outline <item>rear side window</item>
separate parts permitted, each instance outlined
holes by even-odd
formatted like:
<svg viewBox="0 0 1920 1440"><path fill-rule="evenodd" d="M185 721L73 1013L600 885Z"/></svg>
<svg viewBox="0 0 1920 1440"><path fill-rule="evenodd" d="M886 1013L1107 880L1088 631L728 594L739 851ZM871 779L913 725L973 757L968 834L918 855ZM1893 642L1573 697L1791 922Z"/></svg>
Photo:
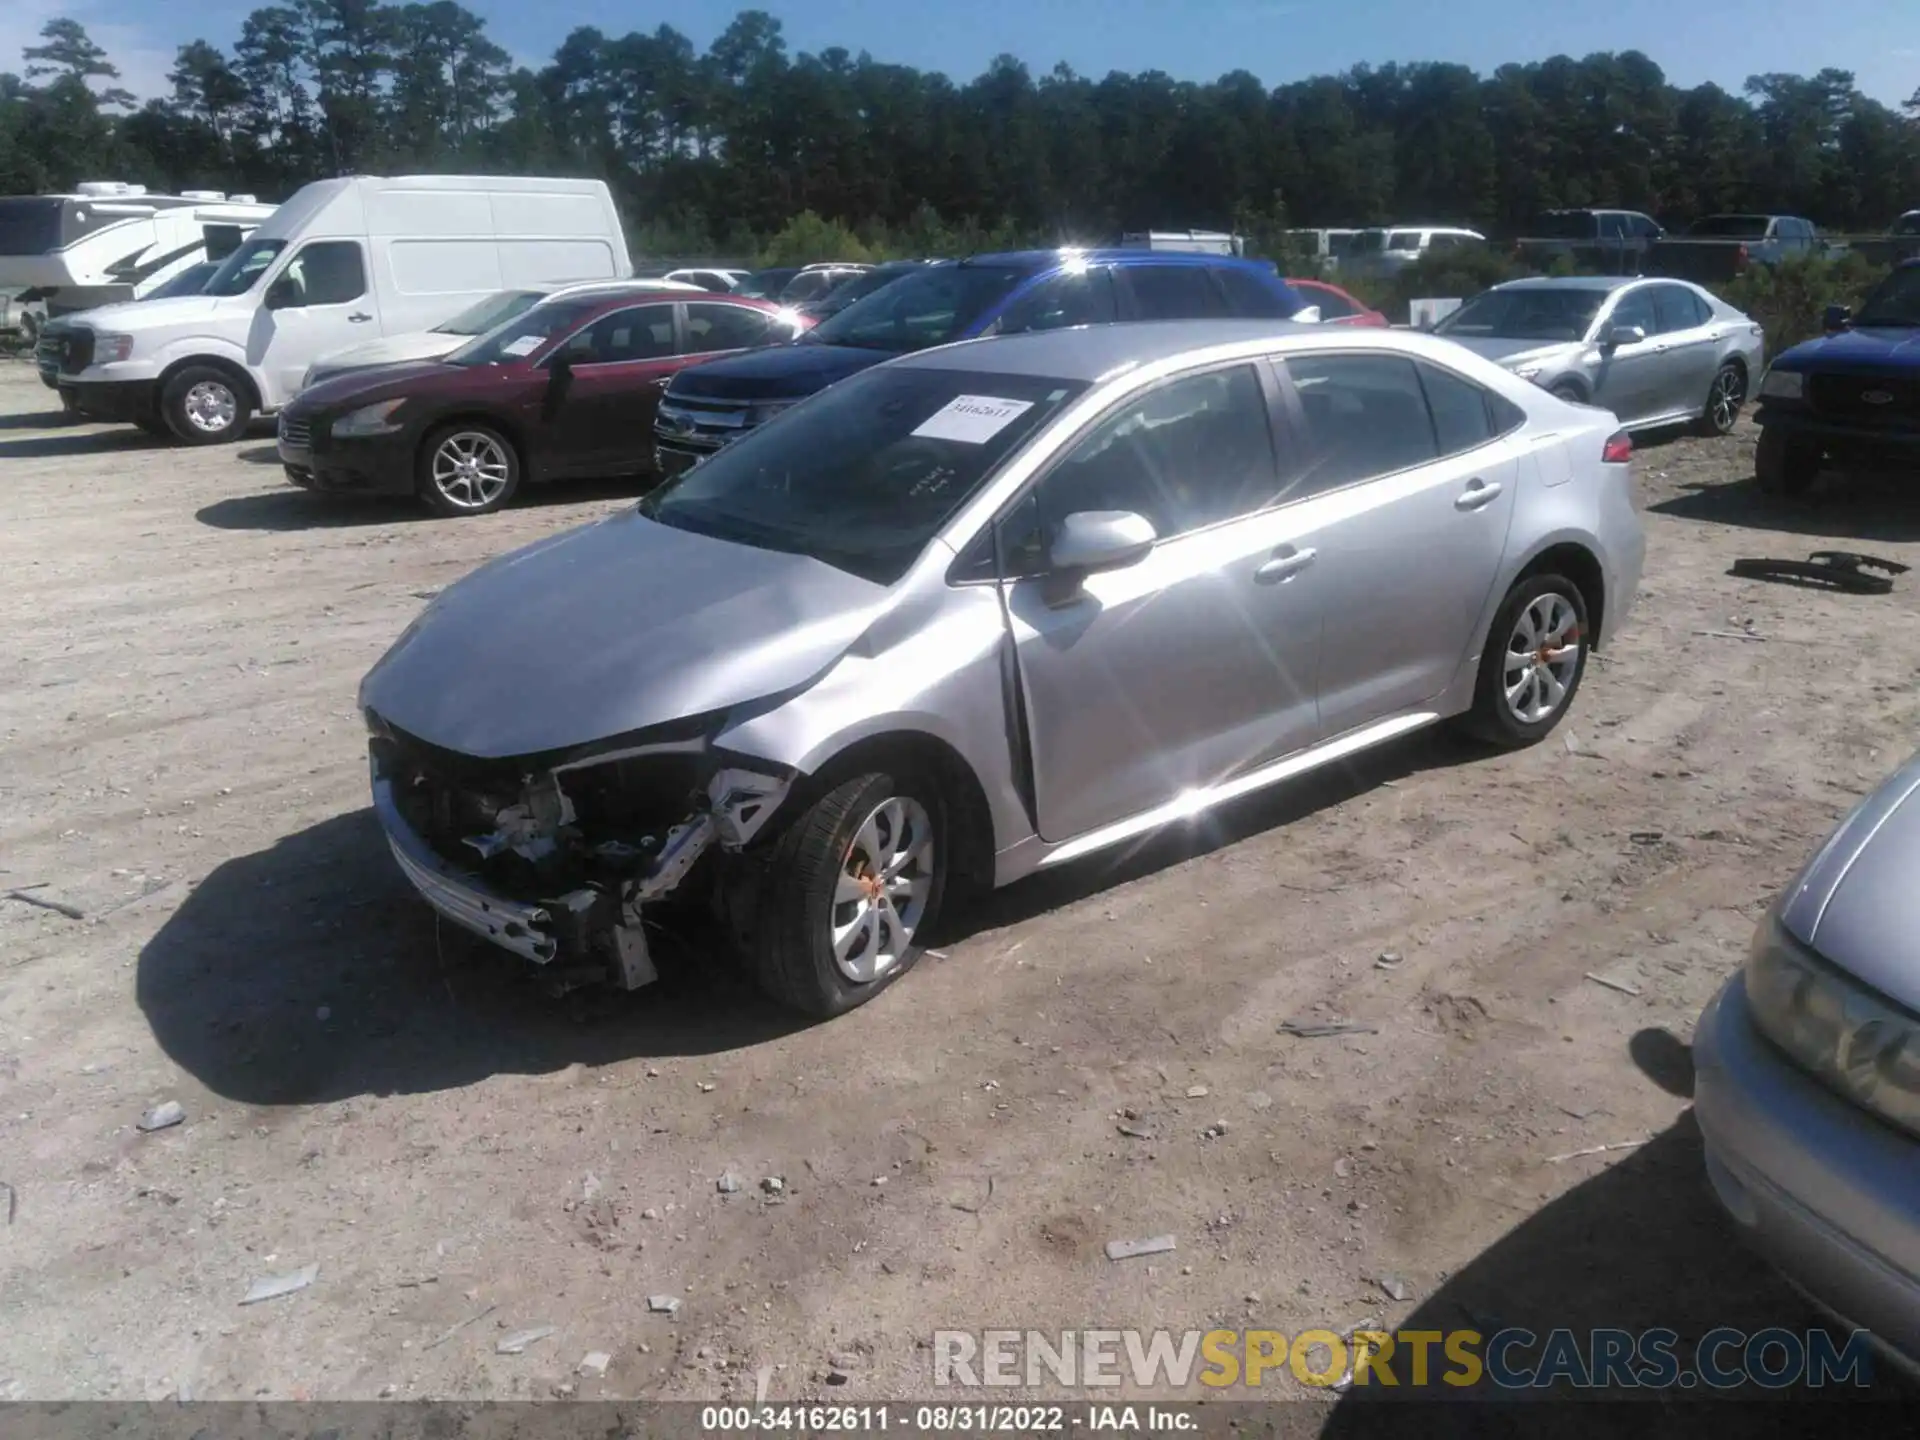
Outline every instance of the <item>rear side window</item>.
<svg viewBox="0 0 1920 1440"><path fill-rule="evenodd" d="M700 353L757 346L768 342L772 314L745 306L694 302L687 305L687 337L685 349L687 353Z"/></svg>
<svg viewBox="0 0 1920 1440"><path fill-rule="evenodd" d="M1236 266L1222 266L1214 271L1226 298L1228 313L1240 318L1286 319L1290 313L1277 287L1262 282L1260 278L1247 270ZM1328 314L1327 300L1331 298L1321 292L1302 289L1300 294L1307 305L1320 303L1323 317Z"/></svg>
<svg viewBox="0 0 1920 1440"><path fill-rule="evenodd" d="M348 303L362 296L366 289L364 268L360 246L353 241L317 241L303 247L283 272L283 279L292 282L296 298L290 304L297 306L316 306Z"/></svg>
<svg viewBox="0 0 1920 1440"><path fill-rule="evenodd" d="M1205 267L1194 265L1136 265L1123 268L1122 272L1133 299L1134 318L1140 320L1164 320L1206 318L1220 313L1220 302Z"/></svg>
<svg viewBox="0 0 1920 1440"><path fill-rule="evenodd" d="M1350 317L1360 312L1339 292L1328 287L1302 286L1298 289L1308 306L1318 306L1323 322Z"/></svg>
<svg viewBox="0 0 1920 1440"><path fill-rule="evenodd" d="M1440 456L1452 455L1486 444L1494 436L1485 392L1478 386L1442 368L1422 363L1417 368L1431 414Z"/></svg>
<svg viewBox="0 0 1920 1440"><path fill-rule="evenodd" d="M1101 265L1075 273L1062 273L1044 280L1012 303L999 321L994 333L1008 334L1112 323L1116 316L1111 272Z"/></svg>
<svg viewBox="0 0 1920 1440"><path fill-rule="evenodd" d="M1297 498L1426 463L1438 456L1435 433L1425 394L1413 362L1394 355L1316 355L1289 357L1284 364L1298 394L1307 433L1307 448L1302 479L1293 494Z"/></svg>
<svg viewBox="0 0 1920 1440"><path fill-rule="evenodd" d="M1654 289L1654 307L1661 333L1668 333L1690 329L1706 324L1710 317L1706 305L1691 291L1679 285L1661 285Z"/></svg>
<svg viewBox="0 0 1920 1440"><path fill-rule="evenodd" d="M1396 231L1389 235L1384 248L1391 251L1417 251L1421 249L1421 232L1409 231Z"/></svg>

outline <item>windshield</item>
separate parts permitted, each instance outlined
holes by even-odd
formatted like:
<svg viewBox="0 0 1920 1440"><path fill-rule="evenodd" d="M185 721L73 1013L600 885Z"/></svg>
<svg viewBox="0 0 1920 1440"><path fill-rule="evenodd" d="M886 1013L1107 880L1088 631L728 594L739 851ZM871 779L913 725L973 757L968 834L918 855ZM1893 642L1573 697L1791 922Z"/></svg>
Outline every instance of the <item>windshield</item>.
<svg viewBox="0 0 1920 1440"><path fill-rule="evenodd" d="M854 275L808 305L810 312L820 317L835 314L912 272L905 269L878 269Z"/></svg>
<svg viewBox="0 0 1920 1440"><path fill-rule="evenodd" d="M742 280L734 293L749 298L776 299L794 277L800 273L798 267L781 267L752 273Z"/></svg>
<svg viewBox="0 0 1920 1440"><path fill-rule="evenodd" d="M182 271L154 289L144 298L152 300L200 294L210 278L219 268L219 262L201 262Z"/></svg>
<svg viewBox="0 0 1920 1440"><path fill-rule="evenodd" d="M1576 341L1584 338L1605 296L1603 291L1592 289L1526 287L1490 290L1470 300L1435 326L1435 333L1461 338L1490 338L1550 341Z"/></svg>
<svg viewBox="0 0 1920 1440"><path fill-rule="evenodd" d="M890 585L904 575L936 532L1010 454L1085 387L1084 382L930 369L881 367L852 377L750 432L646 497L640 511L659 523L754 547L808 556L878 584Z"/></svg>
<svg viewBox="0 0 1920 1440"><path fill-rule="evenodd" d="M512 364L523 362L553 338L567 334L584 322L601 301L591 299L578 299L571 301L551 301L535 305L444 357L443 363L470 366Z"/></svg>
<svg viewBox="0 0 1920 1440"><path fill-rule="evenodd" d="M1566 210L1552 210L1536 214L1527 232L1533 238L1575 240L1593 238L1597 233L1595 217L1589 212Z"/></svg>
<svg viewBox="0 0 1920 1440"><path fill-rule="evenodd" d="M529 310L543 298L543 292L528 290L503 292L487 297L433 328L436 333L464 336L481 336Z"/></svg>
<svg viewBox="0 0 1920 1440"><path fill-rule="evenodd" d="M286 246L286 240L254 238L247 241L226 258L200 292L212 296L237 296L250 290L274 259Z"/></svg>
<svg viewBox="0 0 1920 1440"><path fill-rule="evenodd" d="M1759 215L1718 215L1706 217L1695 224L1687 232L1690 236L1716 238L1760 239L1765 237L1769 221L1768 217Z"/></svg>
<svg viewBox="0 0 1920 1440"><path fill-rule="evenodd" d="M1868 297L1854 323L1858 326L1887 326L1910 327L1920 326L1920 266L1905 266L1891 273Z"/></svg>
<svg viewBox="0 0 1920 1440"><path fill-rule="evenodd" d="M984 314L1027 278L1028 271L1007 267L953 264L931 267L865 297L816 326L807 337L812 342L898 352L916 350L958 339Z"/></svg>

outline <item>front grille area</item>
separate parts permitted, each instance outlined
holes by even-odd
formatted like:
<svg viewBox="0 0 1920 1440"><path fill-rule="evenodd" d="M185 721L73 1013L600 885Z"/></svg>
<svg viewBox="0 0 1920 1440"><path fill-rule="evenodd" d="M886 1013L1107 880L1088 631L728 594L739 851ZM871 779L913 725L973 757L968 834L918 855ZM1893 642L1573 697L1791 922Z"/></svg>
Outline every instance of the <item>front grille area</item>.
<svg viewBox="0 0 1920 1440"><path fill-rule="evenodd" d="M297 418L283 413L278 420L278 437L280 442L292 448L301 449L310 449L312 441L312 431L311 422L303 418Z"/></svg>
<svg viewBox="0 0 1920 1440"><path fill-rule="evenodd" d="M85 327L71 326L49 327L42 335L36 347L35 361L42 369L52 369L64 374L77 374L92 365L95 343L94 331Z"/></svg>
<svg viewBox="0 0 1920 1440"><path fill-rule="evenodd" d="M686 397L668 393L658 408L654 432L656 442L667 446L702 451L716 450L739 436L751 425L750 413L757 401Z"/></svg>
<svg viewBox="0 0 1920 1440"><path fill-rule="evenodd" d="M1814 407L1825 414L1856 422L1897 426L1910 426L1920 423L1920 380L1894 376L1821 373L1809 377L1809 397Z"/></svg>

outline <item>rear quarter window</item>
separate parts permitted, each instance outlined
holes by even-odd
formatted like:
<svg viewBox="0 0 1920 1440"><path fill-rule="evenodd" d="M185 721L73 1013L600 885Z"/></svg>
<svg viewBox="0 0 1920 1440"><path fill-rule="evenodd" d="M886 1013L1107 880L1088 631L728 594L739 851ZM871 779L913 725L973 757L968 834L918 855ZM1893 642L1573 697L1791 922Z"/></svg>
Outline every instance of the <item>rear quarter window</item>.
<svg viewBox="0 0 1920 1440"><path fill-rule="evenodd" d="M1197 265L1144 265L1124 266L1119 272L1132 297L1133 318L1139 320L1163 320L1207 318L1221 314L1222 302L1206 267Z"/></svg>
<svg viewBox="0 0 1920 1440"><path fill-rule="evenodd" d="M1219 267L1214 272L1225 296L1228 314L1239 318L1286 319L1290 313L1277 287L1261 281L1259 277L1240 267ZM1321 303L1324 316L1329 297L1322 292L1309 292L1303 288L1298 292L1306 305Z"/></svg>

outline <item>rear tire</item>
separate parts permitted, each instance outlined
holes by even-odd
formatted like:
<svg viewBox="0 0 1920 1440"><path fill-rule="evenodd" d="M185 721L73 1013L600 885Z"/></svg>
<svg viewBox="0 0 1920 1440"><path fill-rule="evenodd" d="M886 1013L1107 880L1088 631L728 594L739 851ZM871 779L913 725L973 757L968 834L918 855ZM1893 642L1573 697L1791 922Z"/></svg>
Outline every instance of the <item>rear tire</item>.
<svg viewBox="0 0 1920 1440"><path fill-rule="evenodd" d="M1590 647L1587 602L1578 586L1562 575L1543 573L1524 577L1514 584L1497 613L1483 652L1472 709L1461 717L1461 728L1475 737L1503 748L1525 748L1545 738L1567 714L1582 680Z"/></svg>
<svg viewBox="0 0 1920 1440"><path fill-rule="evenodd" d="M940 909L951 861L946 809L931 781L918 776L869 773L847 780L821 796L784 828L768 855L750 950L756 982L775 1001L815 1018L830 1018L868 1002L913 967L921 953L919 938Z"/></svg>
<svg viewBox="0 0 1920 1440"><path fill-rule="evenodd" d="M510 440L493 427L477 422L462 422L442 427L429 435L418 453L416 481L419 495L430 510L443 517L465 517L492 513L509 503L519 488L523 467L517 450Z"/></svg>
<svg viewBox="0 0 1920 1440"><path fill-rule="evenodd" d="M1757 486L1762 494L1779 498L1795 498L1807 493L1818 476L1822 454L1818 445L1804 439L1792 438L1775 429L1763 427L1756 451L1755 476Z"/></svg>
<svg viewBox="0 0 1920 1440"><path fill-rule="evenodd" d="M252 416L252 405L244 387L227 372L208 366L189 366L175 373L162 388L158 413L173 436L190 445L224 444L241 438Z"/></svg>
<svg viewBox="0 0 1920 1440"><path fill-rule="evenodd" d="M1735 427L1746 398L1746 376L1739 366L1730 362L1720 366L1712 382L1704 409L1696 424L1696 432L1709 438L1729 435Z"/></svg>

